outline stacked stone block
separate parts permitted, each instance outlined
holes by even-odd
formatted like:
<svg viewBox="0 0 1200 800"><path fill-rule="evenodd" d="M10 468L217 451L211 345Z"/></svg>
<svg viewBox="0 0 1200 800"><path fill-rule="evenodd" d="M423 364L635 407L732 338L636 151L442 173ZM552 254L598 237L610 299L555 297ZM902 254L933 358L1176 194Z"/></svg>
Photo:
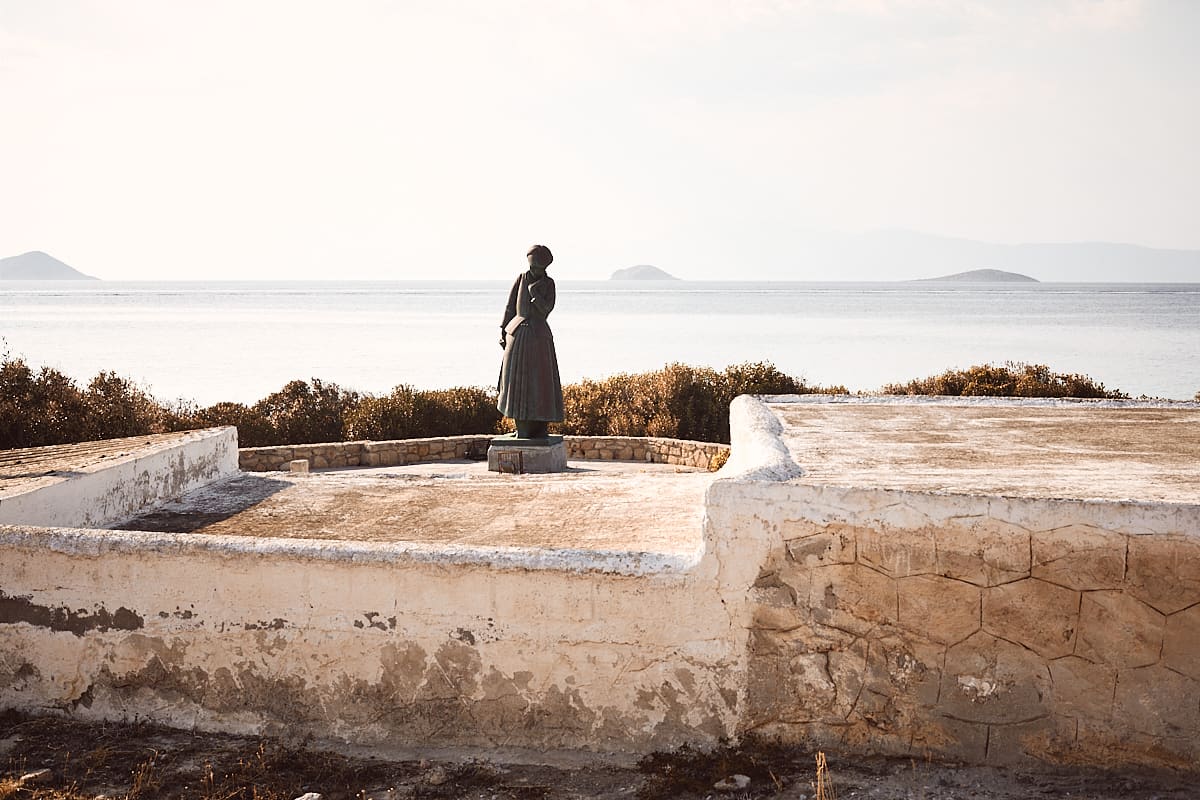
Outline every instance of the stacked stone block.
<svg viewBox="0 0 1200 800"><path fill-rule="evenodd" d="M285 469L288 462L298 459L307 459L313 469L340 468L359 466L391 466L458 459L484 459L492 436L472 435L372 442L364 441L247 448L240 449L240 468L245 471L276 471ZM564 440L569 458L579 460L616 460L671 464L709 469L719 454L729 451L728 445L661 438L566 436Z"/></svg>

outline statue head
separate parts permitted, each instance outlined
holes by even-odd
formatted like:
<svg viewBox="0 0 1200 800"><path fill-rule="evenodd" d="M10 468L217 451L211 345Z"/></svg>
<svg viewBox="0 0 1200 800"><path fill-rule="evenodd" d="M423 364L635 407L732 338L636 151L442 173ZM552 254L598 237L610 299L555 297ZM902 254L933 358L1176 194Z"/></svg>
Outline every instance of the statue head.
<svg viewBox="0 0 1200 800"><path fill-rule="evenodd" d="M553 256L549 248L540 244L536 244L530 248L527 254L530 266L539 270L544 271L553 261Z"/></svg>

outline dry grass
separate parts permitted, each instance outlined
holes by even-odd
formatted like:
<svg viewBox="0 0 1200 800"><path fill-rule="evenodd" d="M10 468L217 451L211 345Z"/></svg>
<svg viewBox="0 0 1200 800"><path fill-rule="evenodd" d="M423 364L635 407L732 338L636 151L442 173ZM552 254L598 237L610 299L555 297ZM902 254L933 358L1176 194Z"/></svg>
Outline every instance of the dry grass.
<svg viewBox="0 0 1200 800"><path fill-rule="evenodd" d="M814 783L815 791L815 800L836 800L836 792L828 766L825 752L818 752L816 756L816 775Z"/></svg>

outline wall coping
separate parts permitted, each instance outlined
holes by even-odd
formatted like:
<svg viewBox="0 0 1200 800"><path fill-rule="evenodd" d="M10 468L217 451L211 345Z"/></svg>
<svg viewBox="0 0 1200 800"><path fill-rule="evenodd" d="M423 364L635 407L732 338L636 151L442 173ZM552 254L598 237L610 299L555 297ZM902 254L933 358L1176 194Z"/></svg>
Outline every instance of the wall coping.
<svg viewBox="0 0 1200 800"><path fill-rule="evenodd" d="M0 546L61 553L74 556L95 557L111 553L156 554L166 556L210 553L326 562L460 566L482 566L491 569L607 574L625 576L681 575L693 569L701 560L706 546L699 535L695 551L686 555L647 552L561 548L551 549L473 545L444 545L414 542L358 542L342 540L301 539L165 533L101 529L59 528L19 525L0 525Z"/></svg>

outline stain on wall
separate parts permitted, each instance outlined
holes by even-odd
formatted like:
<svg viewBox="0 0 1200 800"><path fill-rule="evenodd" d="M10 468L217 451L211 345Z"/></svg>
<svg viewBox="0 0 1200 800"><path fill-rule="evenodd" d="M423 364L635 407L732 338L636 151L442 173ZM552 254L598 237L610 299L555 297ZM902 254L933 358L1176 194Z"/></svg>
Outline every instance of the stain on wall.
<svg viewBox="0 0 1200 800"><path fill-rule="evenodd" d="M55 631L65 631L81 637L88 631L135 630L143 628L143 620L138 614L123 606L110 613L104 606L96 606L92 612L85 609L71 609L65 606L51 606L35 604L29 596L11 596L0 590L0 624L25 623Z"/></svg>

